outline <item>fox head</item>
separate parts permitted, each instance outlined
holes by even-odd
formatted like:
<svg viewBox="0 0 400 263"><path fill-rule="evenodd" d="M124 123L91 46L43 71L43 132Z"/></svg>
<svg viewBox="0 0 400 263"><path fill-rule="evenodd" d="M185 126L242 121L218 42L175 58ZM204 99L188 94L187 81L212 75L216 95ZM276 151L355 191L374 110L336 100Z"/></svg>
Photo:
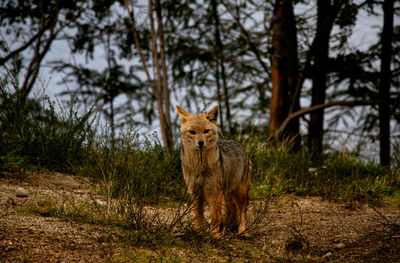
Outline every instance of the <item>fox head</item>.
<svg viewBox="0 0 400 263"><path fill-rule="evenodd" d="M218 106L213 107L210 111L204 114L192 114L187 112L178 106L176 106L177 111L180 117L181 123L180 131L181 135L182 143L184 148L194 150L205 150L213 148L217 144L218 134L217 122L218 116Z"/></svg>

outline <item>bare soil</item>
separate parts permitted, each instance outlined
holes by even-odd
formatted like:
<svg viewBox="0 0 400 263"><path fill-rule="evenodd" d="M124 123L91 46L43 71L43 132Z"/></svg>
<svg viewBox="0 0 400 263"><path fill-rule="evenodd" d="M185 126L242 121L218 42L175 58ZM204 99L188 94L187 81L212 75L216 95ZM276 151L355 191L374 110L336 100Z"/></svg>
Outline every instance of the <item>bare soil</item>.
<svg viewBox="0 0 400 263"><path fill-rule="evenodd" d="M96 193L96 184L87 178L50 172L15 174L0 177L0 262L186 262L327 262L400 262L400 248L399 209L391 205L382 205L378 208L365 204L348 205L344 203L325 201L318 197L306 197L286 196L273 201L261 224L254 230L250 239L244 240L223 236L221 241L205 238L193 237L198 241L192 241L190 236L175 236L181 240L168 247L164 247L160 244L153 246L146 244L142 245L117 238L113 234L125 231L117 226L103 225L95 222L55 216L50 213L40 213L26 207L32 207L42 200L62 199L77 200L96 200L100 202L106 198ZM250 221L253 216L250 209Z"/></svg>

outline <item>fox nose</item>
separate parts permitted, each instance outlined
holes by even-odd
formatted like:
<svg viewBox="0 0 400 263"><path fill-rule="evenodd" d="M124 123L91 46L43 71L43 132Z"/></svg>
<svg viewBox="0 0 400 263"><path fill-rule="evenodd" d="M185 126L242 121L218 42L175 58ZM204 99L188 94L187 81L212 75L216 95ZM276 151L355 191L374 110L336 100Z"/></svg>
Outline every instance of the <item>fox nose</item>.
<svg viewBox="0 0 400 263"><path fill-rule="evenodd" d="M204 141L198 141L198 144L199 148L203 148L204 144Z"/></svg>

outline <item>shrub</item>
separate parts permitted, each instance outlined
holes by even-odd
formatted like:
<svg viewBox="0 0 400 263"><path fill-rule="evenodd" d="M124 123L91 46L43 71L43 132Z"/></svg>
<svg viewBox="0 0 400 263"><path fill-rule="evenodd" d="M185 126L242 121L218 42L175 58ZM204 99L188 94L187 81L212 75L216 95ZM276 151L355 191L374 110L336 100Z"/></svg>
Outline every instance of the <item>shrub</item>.
<svg viewBox="0 0 400 263"><path fill-rule="evenodd" d="M56 112L54 103L47 96L30 98L25 101L22 100L18 89L18 74L11 74L11 70L0 78L0 170L8 170L16 165L21 169L45 168L63 172L71 172L75 171L75 167L80 166L87 156L88 149L90 149L94 138L94 131L91 127L90 117L92 112L79 115L77 112L77 105L72 101L65 107L60 106L60 110Z"/></svg>
<svg viewBox="0 0 400 263"><path fill-rule="evenodd" d="M114 197L119 197L132 198L150 203L158 203L166 199L177 200L184 198L186 192L181 174L179 149L174 149L171 153L167 154L164 149L157 140L151 141L147 138L142 141L140 141L137 133L133 129L129 129L111 143L109 138L105 136L97 142L91 152L89 162L84 169L84 173L100 180L105 183L104 185L110 188L105 190Z"/></svg>

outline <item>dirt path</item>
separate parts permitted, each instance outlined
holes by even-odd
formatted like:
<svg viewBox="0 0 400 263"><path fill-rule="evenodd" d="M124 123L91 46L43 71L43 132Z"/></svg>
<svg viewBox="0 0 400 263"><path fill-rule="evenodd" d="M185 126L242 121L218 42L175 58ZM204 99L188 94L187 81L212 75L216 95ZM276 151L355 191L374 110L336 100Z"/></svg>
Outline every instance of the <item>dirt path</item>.
<svg viewBox="0 0 400 263"><path fill-rule="evenodd" d="M57 218L38 214L27 213L20 209L24 205L31 204L48 196L54 196L56 192L69 192L79 196L85 195L91 184L76 177L54 173L31 173L23 176L5 178L0 180L0 262L107 262L112 254L112 248L109 243L102 241L108 231L99 226L72 222Z"/></svg>
<svg viewBox="0 0 400 263"><path fill-rule="evenodd" d="M49 172L50 173L30 173L19 176L0 177L0 262L172 262L246 262L295 261L370 262L396 262L400 260L400 235L390 229L390 224L384 221L399 223L395 220L399 210L388 206L376 209L365 204L350 208L343 204L323 201L315 197L302 198L289 196L274 201L267 215L249 240L200 241L203 245L197 245L184 239L171 247L149 246L140 246L114 239L112 233L124 230L65 217L58 217L46 212L37 211L25 208L39 205L47 200L71 199L76 200L105 200L102 195L93 195L94 184L85 178ZM51 204L44 204L47 208L51 208Z"/></svg>

